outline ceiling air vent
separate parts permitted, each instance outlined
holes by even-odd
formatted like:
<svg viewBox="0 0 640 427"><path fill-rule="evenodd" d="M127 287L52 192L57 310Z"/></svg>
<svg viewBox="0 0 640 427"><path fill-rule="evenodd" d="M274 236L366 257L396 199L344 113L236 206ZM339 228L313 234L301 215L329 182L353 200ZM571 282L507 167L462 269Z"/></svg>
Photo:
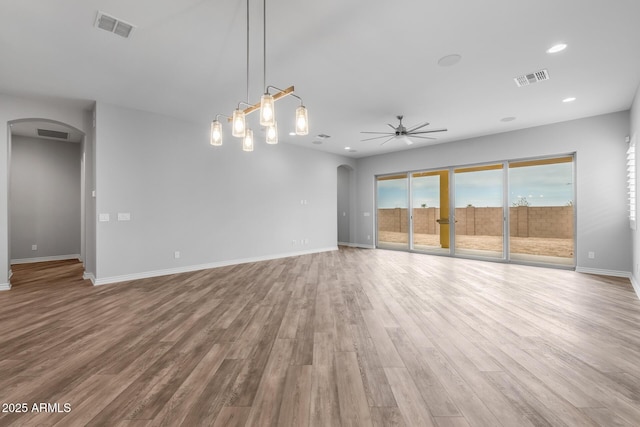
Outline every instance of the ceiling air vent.
<svg viewBox="0 0 640 427"><path fill-rule="evenodd" d="M68 140L69 138L69 134L68 132L64 132L51 130L41 129L37 129L37 132L38 136L42 137L60 139L64 140Z"/></svg>
<svg viewBox="0 0 640 427"><path fill-rule="evenodd" d="M549 80L549 75L548 70L545 69L531 73L515 77L514 80L518 87L526 86L540 81Z"/></svg>
<svg viewBox="0 0 640 427"><path fill-rule="evenodd" d="M98 10L98 12L95 23L95 27L108 31L125 38L129 38L135 28L134 26L116 18L106 14Z"/></svg>

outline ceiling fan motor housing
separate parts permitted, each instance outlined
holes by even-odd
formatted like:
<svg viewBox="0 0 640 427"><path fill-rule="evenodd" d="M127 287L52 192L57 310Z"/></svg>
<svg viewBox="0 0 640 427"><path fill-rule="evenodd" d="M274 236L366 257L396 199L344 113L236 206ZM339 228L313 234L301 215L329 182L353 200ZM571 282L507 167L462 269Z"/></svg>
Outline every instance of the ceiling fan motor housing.
<svg viewBox="0 0 640 427"><path fill-rule="evenodd" d="M388 138L381 145L385 144L393 139L401 137L409 145L413 144L413 141L408 137L424 139L436 139L423 135L431 133L448 131L446 129L420 130L429 125L429 121L424 123L407 129L402 123L403 117L401 114L396 116L399 122L397 127L388 122L388 126L392 128L394 132L368 132L364 131L360 133L378 134L382 135L360 140L365 141L383 138Z"/></svg>

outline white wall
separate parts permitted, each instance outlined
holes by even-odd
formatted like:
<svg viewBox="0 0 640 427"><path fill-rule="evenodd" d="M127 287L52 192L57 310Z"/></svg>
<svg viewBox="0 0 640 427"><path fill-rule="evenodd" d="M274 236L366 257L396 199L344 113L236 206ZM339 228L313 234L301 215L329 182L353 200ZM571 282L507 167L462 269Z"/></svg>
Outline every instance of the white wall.
<svg viewBox="0 0 640 427"><path fill-rule="evenodd" d="M81 147L79 143L12 136L10 192L11 196L10 213L11 256L12 262L21 260L80 255L81 231L81 170L80 166L81 154ZM36 245L37 249L32 251L32 245Z"/></svg>
<svg viewBox="0 0 640 427"><path fill-rule="evenodd" d="M97 223L97 283L101 283L254 259L268 258L303 252L314 252L335 248L337 243L337 166L354 162L343 157L282 143L274 147L257 140L254 153L242 152L239 141L226 133L223 147L214 148L208 144L209 123L191 123L164 116L98 103L96 107L96 172L97 214L108 213L112 221ZM131 221L116 221L117 213L130 213ZM174 251L180 251L182 257L174 259Z"/></svg>
<svg viewBox="0 0 640 427"><path fill-rule="evenodd" d="M358 225L357 242L363 245L373 244L375 223L374 192L374 175L381 174L541 156L546 156L576 152L577 259L577 270L617 275L629 275L632 269L632 242L626 212L625 138L629 133L629 112L625 111L538 127L492 135L395 153L359 159L357 163ZM588 250L596 252L596 259L587 259ZM371 213L369 217L364 216L365 212Z"/></svg>
<svg viewBox="0 0 640 427"><path fill-rule="evenodd" d="M8 288L9 256L9 233L8 229L9 217L8 183L9 175L9 148L10 135L8 123L15 120L33 118L53 120L61 122L87 132L85 116L85 110L88 102L67 100L18 97L0 94L0 164L2 168L0 174L0 288Z"/></svg>
<svg viewBox="0 0 640 427"><path fill-rule="evenodd" d="M633 269L632 282L639 297L640 297L640 226L637 226L633 233ZM640 85L636 92L633 104L630 113L631 118L630 135L632 138L635 134L636 146L636 150L640 149ZM638 163L638 150L636 153L636 160Z"/></svg>

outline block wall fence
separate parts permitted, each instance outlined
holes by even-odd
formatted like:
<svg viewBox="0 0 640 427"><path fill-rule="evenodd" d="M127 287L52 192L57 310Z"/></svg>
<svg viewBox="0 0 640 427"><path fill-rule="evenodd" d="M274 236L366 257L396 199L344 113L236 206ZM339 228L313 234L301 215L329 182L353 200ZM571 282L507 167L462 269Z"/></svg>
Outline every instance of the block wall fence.
<svg viewBox="0 0 640 427"><path fill-rule="evenodd" d="M574 206L549 206L537 207L522 206L509 208L510 220L510 237L573 238L574 232ZM455 209L456 235L474 235L497 236L502 235L503 209L496 207L468 207ZM378 209L378 226L380 231L387 231L408 233L408 217L406 208L392 208L390 209ZM440 208L413 208L414 233L421 234L439 234L440 226L436 221L440 216Z"/></svg>

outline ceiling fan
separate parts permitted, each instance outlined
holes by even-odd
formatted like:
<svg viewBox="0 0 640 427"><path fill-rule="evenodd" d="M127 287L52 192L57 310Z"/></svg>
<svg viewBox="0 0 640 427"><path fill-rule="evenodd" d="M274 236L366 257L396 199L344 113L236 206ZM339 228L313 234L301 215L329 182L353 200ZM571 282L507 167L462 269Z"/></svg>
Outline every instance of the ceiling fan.
<svg viewBox="0 0 640 427"><path fill-rule="evenodd" d="M436 138L424 136L424 134L447 131L447 129L419 130L429 125L429 123L427 122L407 129L402 123L403 115L396 116L399 121L398 127L388 124L393 130L392 132L369 132L363 131L364 134L379 134L379 136L363 139L360 141L366 141L378 139L387 138L381 145L382 145L394 139L403 139L408 146L414 143L410 138L414 138L435 140Z"/></svg>

